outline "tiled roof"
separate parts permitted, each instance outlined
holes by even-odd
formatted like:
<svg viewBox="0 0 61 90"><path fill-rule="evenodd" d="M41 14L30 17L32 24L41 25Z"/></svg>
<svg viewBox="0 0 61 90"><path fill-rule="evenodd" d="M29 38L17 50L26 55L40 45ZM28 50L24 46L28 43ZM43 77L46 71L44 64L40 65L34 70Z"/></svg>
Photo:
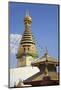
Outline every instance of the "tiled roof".
<svg viewBox="0 0 61 90"><path fill-rule="evenodd" d="M50 64L54 64L58 65L59 61L58 63L58 60L48 55L47 54L47 58L46 57L45 55L43 56L40 58L39 58L33 62L32 61L32 65L42 64L42 63L46 62L46 59L47 59L47 62Z"/></svg>
<svg viewBox="0 0 61 90"><path fill-rule="evenodd" d="M37 81L42 81L45 75L44 73L41 74L40 72L36 74L29 78L24 81L24 83L28 82ZM48 72L48 76L50 77L50 80L58 80L59 78L58 73L56 72Z"/></svg>

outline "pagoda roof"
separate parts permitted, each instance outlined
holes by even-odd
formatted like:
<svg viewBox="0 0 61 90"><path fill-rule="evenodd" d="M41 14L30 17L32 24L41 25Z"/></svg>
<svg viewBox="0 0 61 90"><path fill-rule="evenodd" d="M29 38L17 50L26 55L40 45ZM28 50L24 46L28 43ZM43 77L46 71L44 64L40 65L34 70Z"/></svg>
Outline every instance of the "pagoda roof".
<svg viewBox="0 0 61 90"><path fill-rule="evenodd" d="M43 82L45 74L43 72L41 75L41 72L38 72L38 73L32 76L24 81L24 84L32 84L34 82L40 82L38 81ZM48 72L48 76L50 77L50 81L59 81L59 74L56 72Z"/></svg>
<svg viewBox="0 0 61 90"><path fill-rule="evenodd" d="M33 66L36 66L40 64L44 64L46 62L49 64L54 64L58 66L59 63L58 60L53 57L52 57L47 54L46 56L46 54L40 58L37 59L33 62L32 63Z"/></svg>

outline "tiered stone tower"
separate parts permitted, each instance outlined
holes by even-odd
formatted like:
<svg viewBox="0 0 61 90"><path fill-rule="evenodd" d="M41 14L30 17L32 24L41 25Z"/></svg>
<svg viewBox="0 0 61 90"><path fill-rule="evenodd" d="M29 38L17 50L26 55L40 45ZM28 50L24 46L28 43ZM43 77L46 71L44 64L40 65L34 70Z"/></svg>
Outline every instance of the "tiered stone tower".
<svg viewBox="0 0 61 90"><path fill-rule="evenodd" d="M17 63L17 67L25 66L30 65L31 65L31 63L34 59L38 57L38 54L36 49L35 42L33 38L32 32L31 31L31 27L32 19L29 15L29 13L26 13L26 15L24 19L24 21L25 29L21 40L20 43L17 55L17 59L18 59Z"/></svg>

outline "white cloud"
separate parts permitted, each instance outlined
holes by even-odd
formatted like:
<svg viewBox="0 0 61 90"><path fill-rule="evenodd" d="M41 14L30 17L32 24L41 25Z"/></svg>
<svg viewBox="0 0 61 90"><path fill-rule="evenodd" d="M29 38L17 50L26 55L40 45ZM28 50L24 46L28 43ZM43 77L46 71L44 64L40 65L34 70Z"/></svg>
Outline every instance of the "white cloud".
<svg viewBox="0 0 61 90"><path fill-rule="evenodd" d="M19 45L22 35L16 34L10 34L10 53L17 53L17 48L18 50Z"/></svg>

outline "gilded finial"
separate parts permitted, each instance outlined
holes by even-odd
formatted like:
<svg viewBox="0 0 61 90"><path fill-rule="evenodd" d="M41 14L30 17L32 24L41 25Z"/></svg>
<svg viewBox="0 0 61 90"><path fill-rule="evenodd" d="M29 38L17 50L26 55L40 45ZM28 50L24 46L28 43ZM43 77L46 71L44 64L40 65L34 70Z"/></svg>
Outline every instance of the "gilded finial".
<svg viewBox="0 0 61 90"><path fill-rule="evenodd" d="M26 14L24 20L24 24L30 26L31 26L32 20L32 19L29 14L29 11L27 9Z"/></svg>
<svg viewBox="0 0 61 90"><path fill-rule="evenodd" d="M48 54L48 50L46 46L45 50L47 51L44 53Z"/></svg>
<svg viewBox="0 0 61 90"><path fill-rule="evenodd" d="M27 9L26 14L26 16L29 16L29 11Z"/></svg>
<svg viewBox="0 0 61 90"><path fill-rule="evenodd" d="M46 46L45 50L45 54L44 54L47 62L48 56L47 58L48 54L48 51Z"/></svg>

